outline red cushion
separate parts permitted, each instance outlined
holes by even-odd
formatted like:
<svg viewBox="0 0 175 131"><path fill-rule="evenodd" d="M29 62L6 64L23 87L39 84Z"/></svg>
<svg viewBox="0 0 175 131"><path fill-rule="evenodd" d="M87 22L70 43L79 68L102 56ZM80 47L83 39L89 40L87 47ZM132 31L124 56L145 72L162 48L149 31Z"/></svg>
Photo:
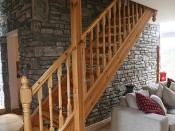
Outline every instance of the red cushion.
<svg viewBox="0 0 175 131"><path fill-rule="evenodd" d="M139 110L140 110L146 113L154 113L162 115L165 115L165 113L161 108L158 103L155 102L155 101L148 97L143 95L144 94L137 93L136 91L136 100Z"/></svg>
<svg viewBox="0 0 175 131"><path fill-rule="evenodd" d="M171 79L172 78L167 78L167 87L169 88L171 84L171 82L175 82L175 80Z"/></svg>

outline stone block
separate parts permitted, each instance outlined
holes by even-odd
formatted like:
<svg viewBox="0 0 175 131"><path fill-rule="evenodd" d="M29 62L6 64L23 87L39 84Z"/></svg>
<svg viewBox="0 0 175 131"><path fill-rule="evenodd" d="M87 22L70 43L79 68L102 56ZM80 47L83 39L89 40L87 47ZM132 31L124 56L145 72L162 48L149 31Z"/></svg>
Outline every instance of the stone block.
<svg viewBox="0 0 175 131"><path fill-rule="evenodd" d="M46 34L53 34L53 29L41 29L41 33Z"/></svg>
<svg viewBox="0 0 175 131"><path fill-rule="evenodd" d="M63 47L35 47L34 52L35 52L35 56L38 57L51 56L49 57L54 56L60 56L63 52L63 50L64 52Z"/></svg>

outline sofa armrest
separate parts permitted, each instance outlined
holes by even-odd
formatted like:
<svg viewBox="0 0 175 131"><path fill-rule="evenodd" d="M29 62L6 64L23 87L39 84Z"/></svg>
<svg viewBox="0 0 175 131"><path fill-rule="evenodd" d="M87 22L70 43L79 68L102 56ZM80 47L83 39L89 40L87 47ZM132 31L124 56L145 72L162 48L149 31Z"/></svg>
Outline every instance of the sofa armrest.
<svg viewBox="0 0 175 131"><path fill-rule="evenodd" d="M139 110L133 108L127 107L120 107L116 108L113 108L112 111L112 118L111 127L111 131L152 131L168 131L169 126L168 123L168 118L165 116L160 115L151 113L150 114L146 114L143 112Z"/></svg>

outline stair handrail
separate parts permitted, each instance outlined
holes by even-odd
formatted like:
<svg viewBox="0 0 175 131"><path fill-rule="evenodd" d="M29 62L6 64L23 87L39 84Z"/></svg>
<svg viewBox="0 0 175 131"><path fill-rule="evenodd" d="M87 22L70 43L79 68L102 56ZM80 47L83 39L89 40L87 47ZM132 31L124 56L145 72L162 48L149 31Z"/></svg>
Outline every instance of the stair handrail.
<svg viewBox="0 0 175 131"><path fill-rule="evenodd" d="M70 48L66 48L68 49L57 59L45 73L41 76L37 82L35 82L35 84L31 87L32 91L32 95L33 93L34 95L41 86L39 85L42 85L49 77L56 69L57 68L65 61L68 56L70 56L70 55L73 50L72 46L68 47Z"/></svg>
<svg viewBox="0 0 175 131"><path fill-rule="evenodd" d="M117 1L118 0L114 0L112 3L111 2L103 12L102 10L102 14L101 12L99 16L98 14L98 16L87 28L83 33L82 36L83 39L86 35L88 33L95 27L100 20L103 20L101 19L105 16L103 15L107 15L105 14L114 6Z"/></svg>

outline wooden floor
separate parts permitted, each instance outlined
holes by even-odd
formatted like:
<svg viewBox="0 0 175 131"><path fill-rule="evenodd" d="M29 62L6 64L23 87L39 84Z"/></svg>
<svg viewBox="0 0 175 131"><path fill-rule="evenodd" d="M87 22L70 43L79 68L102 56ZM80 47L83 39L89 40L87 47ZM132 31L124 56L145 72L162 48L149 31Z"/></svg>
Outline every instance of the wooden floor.
<svg viewBox="0 0 175 131"><path fill-rule="evenodd" d="M107 118L109 119L106 119L97 123L94 124L90 126L86 127L86 131L111 131L111 118Z"/></svg>
<svg viewBox="0 0 175 131"><path fill-rule="evenodd" d="M0 115L0 131L19 131L20 127L23 125L23 121L22 117L15 114L3 114L5 115Z"/></svg>
<svg viewBox="0 0 175 131"><path fill-rule="evenodd" d="M14 114L3 114L5 115L0 115L0 131L19 131L20 127L23 125L23 121L22 116L21 116ZM107 118L109 119L106 119L97 123L94 124L90 126L86 127L86 131L110 131L111 123L111 118Z"/></svg>

